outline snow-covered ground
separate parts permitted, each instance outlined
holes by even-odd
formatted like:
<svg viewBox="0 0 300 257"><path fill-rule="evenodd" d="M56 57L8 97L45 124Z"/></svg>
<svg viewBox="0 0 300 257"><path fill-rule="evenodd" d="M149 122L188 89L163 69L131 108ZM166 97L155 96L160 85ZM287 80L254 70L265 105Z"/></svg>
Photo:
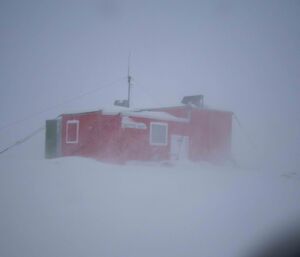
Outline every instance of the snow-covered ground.
<svg viewBox="0 0 300 257"><path fill-rule="evenodd" d="M296 173L244 170L240 168L219 167L203 163L176 163L171 166L132 164L121 166L101 163L94 160L73 157L47 160L26 155L22 158L20 153L14 154L17 150L13 149L0 157L0 257L17 256L27 257L56 256L85 256L131 257L201 256L242 256L283 229L298 222L300 215L300 175Z"/></svg>

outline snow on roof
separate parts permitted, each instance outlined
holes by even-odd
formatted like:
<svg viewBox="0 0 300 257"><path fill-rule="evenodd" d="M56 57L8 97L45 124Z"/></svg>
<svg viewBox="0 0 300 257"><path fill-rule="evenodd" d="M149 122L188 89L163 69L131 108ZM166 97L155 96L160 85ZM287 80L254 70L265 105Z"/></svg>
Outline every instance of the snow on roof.
<svg viewBox="0 0 300 257"><path fill-rule="evenodd" d="M136 109L124 107L118 106L111 106L107 107L101 106L102 107L86 108L78 110L73 110L73 109L63 113L64 114L81 114L94 112L98 112L103 111L101 112L106 112L107 114L112 113L111 115L120 113L121 112L130 110L131 111L136 111L141 109Z"/></svg>
<svg viewBox="0 0 300 257"><path fill-rule="evenodd" d="M208 105L202 105L204 106L200 108L192 104L184 105L186 104L176 104L178 105L170 106L155 107L149 108L143 108L139 110L143 110L151 111L160 110L166 110L176 108L189 108L201 110L207 110L211 111L226 112L231 113L233 112L225 109L224 109L212 107Z"/></svg>
<svg viewBox="0 0 300 257"><path fill-rule="evenodd" d="M140 111L140 109L134 108L130 108L117 106L113 106L113 107L106 108L102 108L100 111L105 115L115 115L126 112L135 112Z"/></svg>
<svg viewBox="0 0 300 257"><path fill-rule="evenodd" d="M137 117L144 117L154 119L170 121L183 122L188 122L188 119L184 118L180 118L175 116L168 113L155 111L143 111L139 112L136 112L132 113L132 116Z"/></svg>
<svg viewBox="0 0 300 257"><path fill-rule="evenodd" d="M141 109L133 108L122 107L118 106L106 107L98 109L92 109L76 112L68 112L63 114L82 114L92 112L102 112L103 115L120 115L124 116L137 117L154 119L168 121L184 122L188 122L188 118L180 118L163 111L161 111L165 109L178 108L183 108L187 106L185 105L179 105L175 106L170 106L166 107ZM202 109L219 111L228 112L228 111L213 109L208 107L207 105L200 109ZM196 108L197 107L189 106L192 108Z"/></svg>
<svg viewBox="0 0 300 257"><path fill-rule="evenodd" d="M176 117L176 116L163 112L155 111L151 111L131 110L123 110L122 108L122 111L102 110L102 114L107 115L115 115L119 114L123 116L136 117L147 118L160 120L169 121L184 122L188 122L188 119Z"/></svg>
<svg viewBox="0 0 300 257"><path fill-rule="evenodd" d="M119 107L114 106L114 107L90 110L86 110L79 112L68 112L63 114L82 114L92 112L100 112L104 115L118 115L132 117L137 117L153 119L160 120L168 121L183 122L188 122L188 120L184 118L180 118L162 111L158 111L144 110L131 108Z"/></svg>

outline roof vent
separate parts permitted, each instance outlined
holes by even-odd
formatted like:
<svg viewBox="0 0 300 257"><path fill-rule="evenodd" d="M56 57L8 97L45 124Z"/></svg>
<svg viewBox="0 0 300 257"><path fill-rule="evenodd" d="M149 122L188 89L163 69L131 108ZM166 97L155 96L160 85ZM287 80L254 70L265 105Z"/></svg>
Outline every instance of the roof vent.
<svg viewBox="0 0 300 257"><path fill-rule="evenodd" d="M182 101L180 102L183 104L195 107L202 108L203 108L204 104L204 96L202 95L195 95L191 96L187 96L183 97Z"/></svg>
<svg viewBox="0 0 300 257"><path fill-rule="evenodd" d="M115 100L114 105L117 106L125 107L129 107L129 103L128 100Z"/></svg>

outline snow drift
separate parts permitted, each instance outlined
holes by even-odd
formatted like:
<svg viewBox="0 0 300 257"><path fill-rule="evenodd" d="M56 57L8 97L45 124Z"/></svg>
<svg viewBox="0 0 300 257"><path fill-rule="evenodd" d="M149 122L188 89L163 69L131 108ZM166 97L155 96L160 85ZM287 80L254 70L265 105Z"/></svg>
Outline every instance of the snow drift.
<svg viewBox="0 0 300 257"><path fill-rule="evenodd" d="M8 152L0 157L0 256L21 256L26 257L49 256L110 256L114 257L125 256L132 257L149 256L242 256L271 238L287 227L294 226L300 216L300 178L298 173L275 173L268 171L245 170L238 168L213 166L206 163L174 163L170 166L133 163L123 166L100 163L94 160L74 157L46 160L25 155L21 159L21 150ZM29 141L23 149L29 149Z"/></svg>

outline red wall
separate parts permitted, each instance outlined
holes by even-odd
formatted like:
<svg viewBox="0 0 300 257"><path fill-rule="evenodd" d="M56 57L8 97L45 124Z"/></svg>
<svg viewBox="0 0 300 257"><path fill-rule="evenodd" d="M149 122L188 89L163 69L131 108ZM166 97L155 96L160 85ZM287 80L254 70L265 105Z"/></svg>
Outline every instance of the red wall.
<svg viewBox="0 0 300 257"><path fill-rule="evenodd" d="M190 136L191 134L190 156L191 160L204 160L212 162L223 162L230 157L231 151L231 135L232 113L214 110L205 109L199 110L194 109L191 114L191 119Z"/></svg>
<svg viewBox="0 0 300 257"><path fill-rule="evenodd" d="M90 157L102 159L107 159L114 154L117 154L116 142L120 136L120 116L112 116L102 115L98 112L94 112L90 113L78 114L67 115L63 115L62 126L62 154L65 156L74 156L72 155ZM71 119L79 120L79 140L78 144L70 144L66 143L66 124L67 120L73 120Z"/></svg>
<svg viewBox="0 0 300 257"><path fill-rule="evenodd" d="M122 117L119 115L104 115L100 112L64 115L62 117L62 156L72 156L72 155L89 157L112 162L124 162L130 160L166 160L170 158L170 138L172 134L188 136L190 141L189 158L194 161L204 160L214 162L221 162L230 157L231 147L231 130L232 114L228 112L219 111L207 109L194 109L188 108L176 107L173 109L164 109L162 110L176 116L185 117L190 117L190 123L165 121L168 125L168 145L164 146L158 146L150 145L149 137L150 131L150 124L152 121L163 122L158 120L138 117L130 117L133 121L144 123L148 129L124 128L121 127L121 121ZM78 144L70 144L66 143L66 122L73 119L79 120L79 140Z"/></svg>
<svg viewBox="0 0 300 257"><path fill-rule="evenodd" d="M231 143L232 121L232 113L230 112L208 109L198 109L186 107L175 107L173 108L162 108L160 110L178 117L190 118L190 122L187 133L190 137L190 143L189 156L191 160L196 161L203 160L213 162L223 162L231 156Z"/></svg>
<svg viewBox="0 0 300 257"><path fill-rule="evenodd" d="M194 161L203 160L207 160L207 158L209 154L209 122L208 124L209 117L209 113L204 111L194 111L191 113L190 130L190 159Z"/></svg>
<svg viewBox="0 0 300 257"><path fill-rule="evenodd" d="M136 117L131 117L132 120L146 124L147 129L137 129L127 128L123 129L124 136L123 138L124 156L123 156L125 160L168 160L170 157L170 138L171 134L188 135L188 124L169 121L163 121L152 119ZM150 145L150 122L157 122L168 123L168 145L162 146Z"/></svg>
<svg viewBox="0 0 300 257"><path fill-rule="evenodd" d="M180 106L176 106L174 107L160 108L156 109L152 109L152 111L160 111L165 112L177 117L182 118L187 118L189 117L189 113L191 110L191 108L190 107Z"/></svg>
<svg viewBox="0 0 300 257"><path fill-rule="evenodd" d="M165 160L169 159L170 153L170 145L160 146L150 145L150 124L152 121L163 122L158 120L138 117L131 117L132 120L136 122L143 122L147 127L147 129L121 128L121 115L103 115L99 112L90 113L63 115L62 126L62 156L84 156L112 162L124 162L130 160ZM66 138L67 120L79 120L79 140L78 144L70 144L66 143ZM188 128L186 123L170 122L164 122L168 124L168 142L170 142L170 135L173 134L188 135Z"/></svg>

